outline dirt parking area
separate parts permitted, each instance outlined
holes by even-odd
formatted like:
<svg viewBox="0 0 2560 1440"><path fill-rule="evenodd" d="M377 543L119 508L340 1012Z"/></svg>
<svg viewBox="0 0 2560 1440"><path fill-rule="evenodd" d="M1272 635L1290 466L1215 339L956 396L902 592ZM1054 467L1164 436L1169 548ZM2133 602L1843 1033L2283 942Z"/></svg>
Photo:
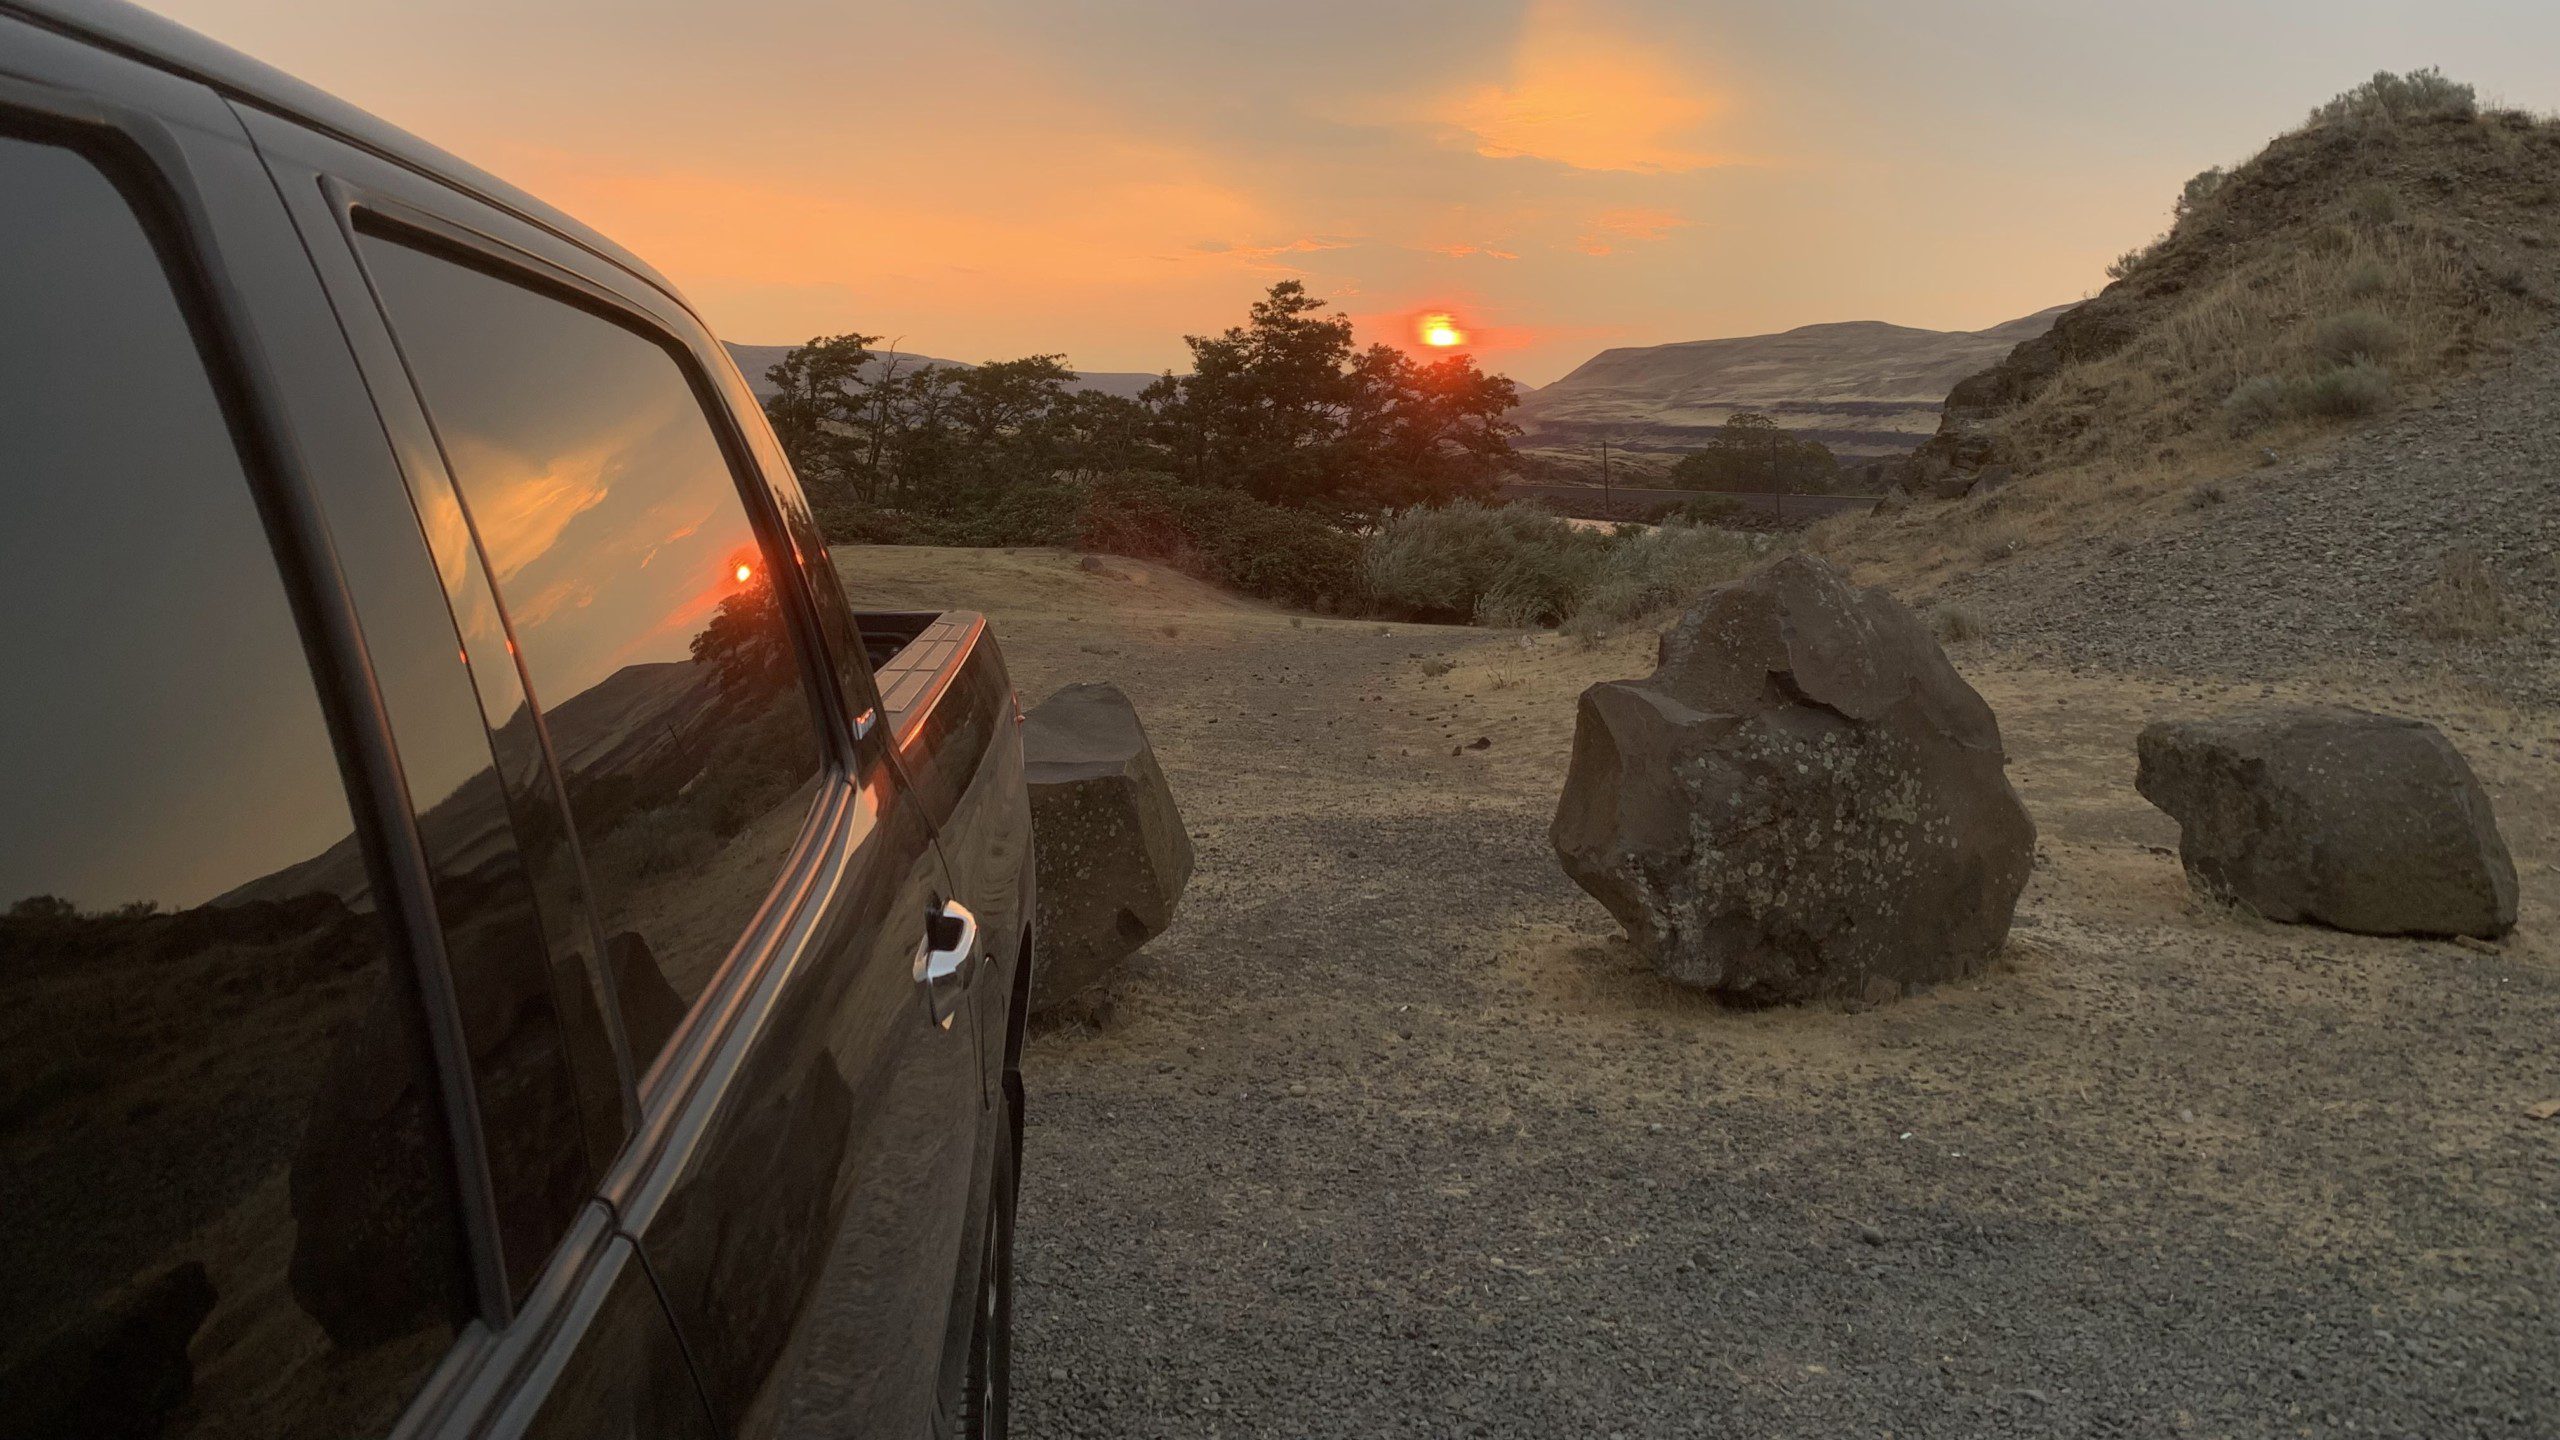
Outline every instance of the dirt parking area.
<svg viewBox="0 0 2560 1440"><path fill-rule="evenodd" d="M1545 840L1581 686L1650 669L1649 635L1583 651L1552 637L1288 617L1126 561L1099 575L1048 552L843 551L866 603L977 605L991 613L1027 704L1072 679L1112 679L1136 698L1196 839L1198 868L1175 927L1143 953L1107 1014L1034 1037L1022 1212L1015 1422L1026 1436L2560 1436L2560 1123L2528 1112L2560 1094L2560 717L2461 695L2146 678L1955 656L2000 714L2017 783L2041 830L2035 873L2001 964L1980 978L1882 1008L1732 1012L1656 981L1559 870ZM2496 949L2272 926L2192 898L2174 857L2175 827L2133 793L2133 736L2143 722L2267 696L2331 697L2437 720L2481 771L2524 879L2523 926Z"/></svg>

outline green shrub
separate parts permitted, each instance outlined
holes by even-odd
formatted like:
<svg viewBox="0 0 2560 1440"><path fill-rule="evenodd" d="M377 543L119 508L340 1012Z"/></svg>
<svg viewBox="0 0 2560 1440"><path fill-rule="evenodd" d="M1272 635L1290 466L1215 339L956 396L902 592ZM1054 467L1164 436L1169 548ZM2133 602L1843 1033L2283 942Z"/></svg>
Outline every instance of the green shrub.
<svg viewBox="0 0 2560 1440"><path fill-rule="evenodd" d="M1693 525L1721 525L1745 520L1752 509L1743 502L1728 495L1707 494L1685 502L1663 519L1667 523L1685 523ZM1633 529L1628 534L1643 534L1642 529Z"/></svg>
<svg viewBox="0 0 2560 1440"><path fill-rule="evenodd" d="M1318 610L1350 608L1364 589L1360 541L1308 512L1268 505L1238 491L1182 484L1169 475L1133 471L1098 480L1085 492L1076 538L1088 550L1159 561L1240 592Z"/></svg>
<svg viewBox="0 0 2560 1440"><path fill-rule="evenodd" d="M2349 419L2375 415L2387 408L2393 391L2389 370L2370 359L2359 359L2351 363L2337 366L2295 383L2292 401L2297 413L2316 418Z"/></svg>
<svg viewBox="0 0 2560 1440"><path fill-rule="evenodd" d="M2223 400L2222 409L2227 425L2235 435L2248 435L2275 423L2285 416L2288 407L2286 383L2276 377L2261 375L2244 380Z"/></svg>
<svg viewBox="0 0 2560 1440"><path fill-rule="evenodd" d="M1088 488L1078 523L1078 545L1089 551L1154 560L1191 570L1202 564L1179 510L1182 487L1169 476L1135 472L1100 479Z"/></svg>
<svg viewBox="0 0 2560 1440"><path fill-rule="evenodd" d="M2380 360L2397 352L2406 341L2401 327L2388 317L2371 310L2353 310L2325 317L2313 326L2310 338L2311 349L2323 359L2342 366L2360 360Z"/></svg>
<svg viewBox="0 0 2560 1440"><path fill-rule="evenodd" d="M954 501L910 521L923 543L971 547L995 547L1069 544L1075 538L1085 497L1077 487L1055 482L1034 482L992 487L971 487Z"/></svg>
<svg viewBox="0 0 2560 1440"><path fill-rule="evenodd" d="M2125 252L2107 265L2105 273L2113 280L2124 280L2141 265L2157 247L2158 241Z"/></svg>
<svg viewBox="0 0 2560 1440"><path fill-rule="evenodd" d="M2360 358L2344 364L2336 364L2308 376L2285 378L2258 376L2242 382L2223 402L2223 414L2233 434L2246 435L2286 419L2340 420L2369 417L2387 409L2393 393L2389 369L2369 358Z"/></svg>
<svg viewBox="0 0 2560 1440"><path fill-rule="evenodd" d="M1365 563L1367 597L1381 612L1413 620L1464 622L1475 620L1491 595L1491 610L1510 623L1549 624L1573 611L1612 541L1598 533L1579 530L1543 510L1518 504L1496 508L1469 501L1434 509L1412 509L1393 516L1369 541Z"/></svg>
<svg viewBox="0 0 2560 1440"><path fill-rule="evenodd" d="M903 515L858 501L813 498L811 504L812 514L826 540L832 544L898 544L931 543L917 538L915 529Z"/></svg>
<svg viewBox="0 0 2560 1440"><path fill-rule="evenodd" d="M829 543L991 547L1064 544L1072 541L1083 496L1075 487L1053 483L1026 483L1003 486L973 486L926 506L890 509L855 500L815 500L811 509Z"/></svg>
<svg viewBox="0 0 2560 1440"><path fill-rule="evenodd" d="M2348 212L2353 219L2366 226L2378 228L2396 223L2402 214L2398 193L2385 183L2376 181L2358 187L2348 198Z"/></svg>
<svg viewBox="0 0 2560 1440"><path fill-rule="evenodd" d="M2221 166L2207 168L2187 181L2175 206L2175 218L2181 223L2197 211L2217 193L2229 176Z"/></svg>
<svg viewBox="0 0 2560 1440"><path fill-rule="evenodd" d="M2310 112L2309 124L2384 124L2413 119L2446 118L2470 119L2479 113L2475 87L2448 79L2437 69L2431 67L2400 74L2382 71Z"/></svg>
<svg viewBox="0 0 2560 1440"><path fill-rule="evenodd" d="M1359 601L1364 583L1361 540L1304 511L1260 504L1235 492L1209 490L1208 494L1233 503L1211 506L1210 528L1194 542L1215 565L1215 578L1244 593L1320 611L1354 608Z"/></svg>
<svg viewBox="0 0 2560 1440"><path fill-rule="evenodd" d="M1477 600L1473 620L1476 625L1502 629L1527 629L1540 627L1556 618L1555 600L1536 582L1505 579L1500 581Z"/></svg>
<svg viewBox="0 0 2560 1440"><path fill-rule="evenodd" d="M1771 550L1768 543L1715 528L1675 523L1617 540L1601 558L1589 588L1566 622L1568 633L1590 639L1647 620L1741 574Z"/></svg>

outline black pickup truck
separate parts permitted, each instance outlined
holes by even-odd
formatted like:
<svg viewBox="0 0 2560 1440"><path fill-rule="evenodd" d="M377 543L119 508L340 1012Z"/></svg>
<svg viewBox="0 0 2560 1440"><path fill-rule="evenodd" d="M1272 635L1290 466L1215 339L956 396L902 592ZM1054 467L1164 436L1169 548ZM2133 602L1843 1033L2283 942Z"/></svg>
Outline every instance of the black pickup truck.
<svg viewBox="0 0 2560 1440"><path fill-rule="evenodd" d="M981 617L852 612L795 481L745 383L681 296L642 262L552 209L356 110L138 9L102 0L0 4L0 960L0 1437L1001 1435L1033 873L1014 692Z"/></svg>

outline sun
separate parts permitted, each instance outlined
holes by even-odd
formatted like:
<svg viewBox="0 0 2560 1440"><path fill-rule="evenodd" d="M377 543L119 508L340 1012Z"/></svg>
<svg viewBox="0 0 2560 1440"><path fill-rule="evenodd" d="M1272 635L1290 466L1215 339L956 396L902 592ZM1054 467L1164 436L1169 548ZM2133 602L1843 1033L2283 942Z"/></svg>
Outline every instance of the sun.
<svg viewBox="0 0 2560 1440"><path fill-rule="evenodd" d="M737 583L744 584L750 581L753 575L753 568L749 563L741 562L736 565L733 573Z"/></svg>
<svg viewBox="0 0 2560 1440"><path fill-rule="evenodd" d="M1435 312L1422 316L1418 324L1418 334L1424 344L1436 348L1446 348L1465 344L1467 337L1466 332L1459 328L1451 314Z"/></svg>

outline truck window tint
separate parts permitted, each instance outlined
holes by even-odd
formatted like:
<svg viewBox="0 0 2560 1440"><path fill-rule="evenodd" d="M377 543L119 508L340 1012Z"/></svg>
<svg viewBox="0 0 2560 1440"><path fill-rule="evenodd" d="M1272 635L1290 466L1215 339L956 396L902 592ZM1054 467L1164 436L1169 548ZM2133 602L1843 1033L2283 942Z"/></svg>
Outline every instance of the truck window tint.
<svg viewBox="0 0 2560 1440"><path fill-rule="evenodd" d="M563 785L604 933L600 939L637 1069L645 1070L762 904L815 799L819 739L767 555L750 524L732 469L678 360L657 341L551 295L393 240L367 235L363 252L510 620L524 674Z"/></svg>
<svg viewBox="0 0 2560 1440"><path fill-rule="evenodd" d="M230 424L178 295L135 212L100 168L67 149L0 137L0 429L10 515L0 532L0 672L10 677L0 720L0 1166L0 1428L31 1435L378 1435L450 1344L464 1304L462 1244L435 1077L413 978L390 957L310 668Z"/></svg>
<svg viewBox="0 0 2560 1440"><path fill-rule="evenodd" d="M326 511L343 578L361 619L375 687L395 742L428 867L483 1136L503 1267L514 1296L522 1301L622 1146L624 1122L621 1074L596 975L584 891L567 857L565 819L532 735L521 690L451 489L428 456L417 468L415 497L384 454L364 448L323 450L330 437L305 435L310 481ZM468 620L457 619L436 562L450 558ZM492 731L522 741L499 762ZM360 380L351 372L342 378L361 404Z"/></svg>

